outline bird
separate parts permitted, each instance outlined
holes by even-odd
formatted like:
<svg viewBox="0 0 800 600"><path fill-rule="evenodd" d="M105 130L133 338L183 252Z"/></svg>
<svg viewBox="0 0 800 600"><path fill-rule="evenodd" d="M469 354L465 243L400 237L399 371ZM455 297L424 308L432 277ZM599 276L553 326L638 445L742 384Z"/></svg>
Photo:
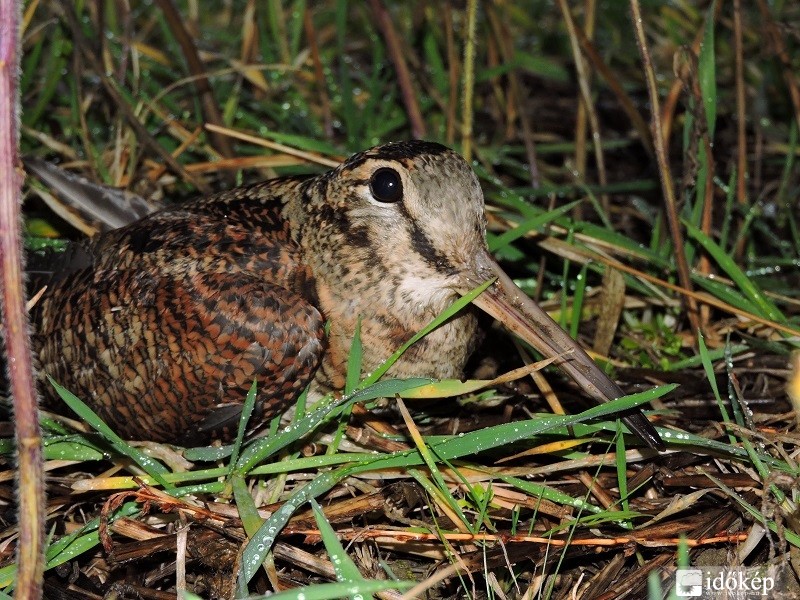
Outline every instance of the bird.
<svg viewBox="0 0 800 600"><path fill-rule="evenodd" d="M479 337L477 310L484 310L554 363L594 399L601 402L624 396L624 392L551 317L515 285L490 254L485 241L486 221L483 192L473 169L460 154L434 141L390 142L353 155L337 167L320 175L281 177L176 204L89 239L52 280L31 312L34 356L41 391L50 406L59 403L47 375L79 397L122 437L186 445L229 439L236 432L246 394L255 380L258 392L254 420L260 424L288 409L307 386L315 396L344 389L349 349L358 323L363 350L362 373L370 373L460 296L486 282L493 281L468 307L407 349L387 373L391 377L460 378ZM639 410L623 414L624 423L649 447L664 449L659 433Z"/></svg>

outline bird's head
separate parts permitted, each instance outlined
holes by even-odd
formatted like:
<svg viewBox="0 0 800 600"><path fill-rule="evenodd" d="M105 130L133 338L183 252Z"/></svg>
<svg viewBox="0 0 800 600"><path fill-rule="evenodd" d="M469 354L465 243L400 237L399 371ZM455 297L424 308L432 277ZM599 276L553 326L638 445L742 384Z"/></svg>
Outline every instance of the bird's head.
<svg viewBox="0 0 800 600"><path fill-rule="evenodd" d="M354 155L337 168L313 180L304 200L303 239L310 249L308 253L318 264L314 270L335 284L347 287L351 297L353 288L366 293L365 287L391 291L392 297L382 297L383 303L403 304L395 308L432 318L450 303L457 294L461 273L469 269L476 255L485 251L485 220L483 194L475 174L463 158L440 144L418 141L388 144Z"/></svg>

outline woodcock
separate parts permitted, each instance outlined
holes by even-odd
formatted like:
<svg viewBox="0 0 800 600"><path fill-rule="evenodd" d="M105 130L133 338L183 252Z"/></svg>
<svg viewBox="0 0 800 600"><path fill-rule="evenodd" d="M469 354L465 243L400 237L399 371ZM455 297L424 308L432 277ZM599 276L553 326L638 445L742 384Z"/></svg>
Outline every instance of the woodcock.
<svg viewBox="0 0 800 600"><path fill-rule="evenodd" d="M33 311L34 349L44 393L53 400L52 388L43 380L46 373L88 403L120 436L193 445L229 436L236 430L243 400L254 379L258 386L257 418L265 421L288 407L309 383L316 393L343 388L348 352L359 317L364 351L363 370L368 373L462 294L489 280L497 280L473 302L546 356L561 356L556 363L592 397L602 402L625 394L551 318L512 283L486 250L484 199L477 178L463 157L437 143L415 141L386 144L353 156L336 169L318 176L279 178L168 208L90 240L60 279L51 285ZM478 324L473 310L466 310L411 347L388 373L394 377L460 378L475 343ZM649 446L663 448L659 435L640 411L624 416L625 422Z"/></svg>

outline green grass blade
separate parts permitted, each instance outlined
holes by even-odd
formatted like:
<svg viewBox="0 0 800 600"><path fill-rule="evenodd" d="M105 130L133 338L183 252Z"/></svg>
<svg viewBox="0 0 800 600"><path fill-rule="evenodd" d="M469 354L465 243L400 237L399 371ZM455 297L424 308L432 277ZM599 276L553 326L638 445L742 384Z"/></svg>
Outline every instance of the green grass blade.
<svg viewBox="0 0 800 600"><path fill-rule="evenodd" d="M408 589L414 586L417 582L409 581L399 581L363 580L356 583L338 583L320 584L277 593L269 596L270 600L336 600L346 597L357 597L366 598L383 591Z"/></svg>
<svg viewBox="0 0 800 600"><path fill-rule="evenodd" d="M623 511L629 511L627 466L624 437L621 433L621 421L618 421L618 432L615 442L615 463L620 501L621 506ZM630 521L625 521L625 525L629 528L632 528Z"/></svg>
<svg viewBox="0 0 800 600"><path fill-rule="evenodd" d="M721 414L723 421L727 423L731 420L727 410L721 398L718 388L711 358L704 340L702 333L698 332L698 347L699 353L706 376L713 393ZM731 444L734 444L736 440L732 434L728 435Z"/></svg>
<svg viewBox="0 0 800 600"><path fill-rule="evenodd" d="M574 339L577 339L585 295L587 282L587 276L588 264L583 264L578 275L574 280L574 290L569 332L570 336Z"/></svg>
<svg viewBox="0 0 800 600"><path fill-rule="evenodd" d="M99 540L98 528L100 522L99 518L95 518L85 524L82 528L68 535L49 545L46 551L46 570L53 568L73 560L80 555L99 546ZM0 568L0 588L7 588L16 581L16 563ZM139 504L134 502L124 503L110 518L111 522L118 518L131 516L139 512L140 508Z"/></svg>
<svg viewBox="0 0 800 600"><path fill-rule="evenodd" d="M79 416L81 420L87 423L102 435L119 454L128 457L141 467L144 471L167 490L173 489L172 485L161 476L170 472L168 469L158 462L123 440L107 425L100 418L96 413L77 397L48 376L48 379L64 402Z"/></svg>
<svg viewBox="0 0 800 600"><path fill-rule="evenodd" d="M581 201L573 201L553 210L544 212L520 222L516 227L494 237L488 244L490 252L494 253L499 250L503 249L518 239L526 235L532 231L538 230L545 225L570 212L573 208L581 203Z"/></svg>
<svg viewBox="0 0 800 600"><path fill-rule="evenodd" d="M706 13L703 38L698 59L698 69L699 85L705 113L709 138L713 140L715 129L717 106L717 94L715 56L715 12L717 1L713 0Z"/></svg>
<svg viewBox="0 0 800 600"><path fill-rule="evenodd" d="M245 530L248 536L254 535L263 522L263 518L259 514L251 494L243 477L235 473L230 479L238 512Z"/></svg>
<svg viewBox="0 0 800 600"><path fill-rule="evenodd" d="M292 493L286 501L267 519L263 523L250 540L242 553L240 578L245 586L251 579L276 541L277 536L297 509L312 498L316 498L328 491L351 472L353 468L347 468L324 473Z"/></svg>
<svg viewBox="0 0 800 600"><path fill-rule="evenodd" d="M544 499L562 505L572 507L581 511L596 513L602 512L602 508L587 502L585 498L575 498L544 484L524 480L517 477L500 475L499 479L521 490L532 497Z"/></svg>
<svg viewBox="0 0 800 600"><path fill-rule="evenodd" d="M431 450L439 460L451 460L471 455L531 438L543 433L557 430L566 432L567 428L586 421L612 415L638 407L675 389L676 384L669 384L618 399L589 409L581 413L572 415L555 415L511 423L507 423L435 441L429 441ZM360 472L376 469L416 466L424 462L416 450L410 450L405 452L378 458L372 463L353 467L354 472Z"/></svg>
<svg viewBox="0 0 800 600"><path fill-rule="evenodd" d="M735 262L731 256L698 228L692 224L684 221L687 231L692 238L699 242L704 249L708 252L718 265L737 286L747 299L760 308L760 316L767 318L780 323L786 323L786 318L772 302L747 276Z"/></svg>
<svg viewBox="0 0 800 600"><path fill-rule="evenodd" d="M361 318L358 317L348 357L345 388L345 394L351 393L357 386L360 379L363 359L363 347L361 339Z"/></svg>
<svg viewBox="0 0 800 600"><path fill-rule="evenodd" d="M254 442L243 451L236 468L237 472L243 475L247 473L255 466L289 445L307 435L322 423L337 416L348 409L355 402L370 400L381 397L390 397L418 386L430 383L430 379L389 380L376 383L367 388L357 390L350 395L337 400L324 401L319 404L306 416L282 429L279 434L265 438L260 438Z"/></svg>
<svg viewBox="0 0 800 600"><path fill-rule="evenodd" d="M357 566L347 554L339 541L335 532L331 525L325 516L319 503L312 497L310 500L313 514L323 542L333 565L336 576L338 581L352 583L364 581L364 580Z"/></svg>
<svg viewBox="0 0 800 600"><path fill-rule="evenodd" d="M736 501L739 505L757 521L774 533L785 536L787 542L800 549L800 535L797 533L782 525L778 525L775 521L769 518L734 490L729 487L716 477L702 469L697 469L712 481L731 498Z"/></svg>
<svg viewBox="0 0 800 600"><path fill-rule="evenodd" d="M239 422L237 434L232 450L230 462L230 473L233 473L241 449L248 423L253 412L257 393L257 382L254 380L246 396L242 409L242 413Z"/></svg>

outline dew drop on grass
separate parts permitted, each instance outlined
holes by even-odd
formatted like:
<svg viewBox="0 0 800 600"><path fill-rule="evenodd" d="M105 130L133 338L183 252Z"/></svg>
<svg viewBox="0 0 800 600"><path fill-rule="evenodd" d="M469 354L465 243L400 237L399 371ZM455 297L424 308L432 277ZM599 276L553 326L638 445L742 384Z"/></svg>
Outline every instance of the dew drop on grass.
<svg viewBox="0 0 800 600"><path fill-rule="evenodd" d="M680 440L684 441L688 441L689 437L685 434L671 431L666 431L662 433L662 437L670 439Z"/></svg>

